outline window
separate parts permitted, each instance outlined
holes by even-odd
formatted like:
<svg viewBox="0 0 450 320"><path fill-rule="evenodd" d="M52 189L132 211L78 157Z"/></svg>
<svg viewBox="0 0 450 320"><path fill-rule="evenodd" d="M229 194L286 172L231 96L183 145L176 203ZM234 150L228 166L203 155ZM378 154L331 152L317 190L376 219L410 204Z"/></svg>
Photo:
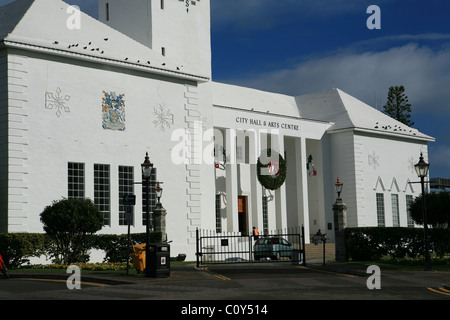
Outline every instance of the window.
<svg viewBox="0 0 450 320"><path fill-rule="evenodd" d="M126 206L123 205L123 195L134 194L134 168L129 166L119 166L119 225L127 225L128 223L126 215ZM134 224L134 206L132 209L130 216L130 224Z"/></svg>
<svg viewBox="0 0 450 320"><path fill-rule="evenodd" d="M103 164L94 164L94 202L97 206L102 214L104 219L104 225L110 225L110 166Z"/></svg>
<svg viewBox="0 0 450 320"><path fill-rule="evenodd" d="M400 226L399 211L398 195L396 194L392 194L391 197L392 211L393 221L393 225L394 227L398 227Z"/></svg>
<svg viewBox="0 0 450 320"><path fill-rule="evenodd" d="M76 163L68 162L68 198L85 198L85 172L84 163Z"/></svg>
<svg viewBox="0 0 450 320"><path fill-rule="evenodd" d="M110 12L109 3L106 3L106 21L109 21L110 19Z"/></svg>
<svg viewBox="0 0 450 320"><path fill-rule="evenodd" d="M377 193L376 196L377 215L377 218L378 226L383 227L385 226L385 218L384 199L384 194L382 193Z"/></svg>
<svg viewBox="0 0 450 320"><path fill-rule="evenodd" d="M153 219L152 215L153 209L157 203L155 190L156 184L156 170L155 167L152 171L150 178L149 185L150 185L149 200L150 226L153 226ZM146 218L147 210L147 187L145 182L145 178L142 178L143 183L142 186L142 224L145 225L147 224L147 216Z"/></svg>
<svg viewBox="0 0 450 320"><path fill-rule="evenodd" d="M411 195L406 195L406 199L407 217L407 226L412 228L413 226L414 228L414 220L412 218L409 210L412 202L413 200L413 196Z"/></svg>

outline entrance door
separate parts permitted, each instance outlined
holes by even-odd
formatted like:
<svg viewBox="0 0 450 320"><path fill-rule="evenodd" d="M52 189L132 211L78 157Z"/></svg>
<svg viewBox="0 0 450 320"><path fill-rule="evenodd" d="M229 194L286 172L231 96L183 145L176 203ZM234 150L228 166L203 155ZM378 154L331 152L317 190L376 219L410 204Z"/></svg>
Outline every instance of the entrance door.
<svg viewBox="0 0 450 320"><path fill-rule="evenodd" d="M238 196L238 221L239 233L240 231L242 235L248 235L248 222L247 201L247 196Z"/></svg>

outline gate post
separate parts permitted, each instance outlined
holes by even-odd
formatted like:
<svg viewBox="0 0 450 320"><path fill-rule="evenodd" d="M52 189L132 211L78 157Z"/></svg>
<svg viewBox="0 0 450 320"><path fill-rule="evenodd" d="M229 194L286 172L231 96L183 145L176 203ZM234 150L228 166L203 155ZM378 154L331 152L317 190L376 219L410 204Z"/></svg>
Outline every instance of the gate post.
<svg viewBox="0 0 450 320"><path fill-rule="evenodd" d="M196 229L196 267L199 268L199 258L200 254L199 249L199 231L197 227Z"/></svg>
<svg viewBox="0 0 450 320"><path fill-rule="evenodd" d="M302 247L303 255L303 261L302 265L305 266L306 266L306 257L305 240L305 236L304 225L302 225L301 228L301 236L300 234Z"/></svg>
<svg viewBox="0 0 450 320"><path fill-rule="evenodd" d="M346 212L347 207L345 203L343 203L341 198L337 198L335 204L333 205L335 237L335 254L336 262L346 262L347 258L345 244L345 229L347 225L347 221Z"/></svg>

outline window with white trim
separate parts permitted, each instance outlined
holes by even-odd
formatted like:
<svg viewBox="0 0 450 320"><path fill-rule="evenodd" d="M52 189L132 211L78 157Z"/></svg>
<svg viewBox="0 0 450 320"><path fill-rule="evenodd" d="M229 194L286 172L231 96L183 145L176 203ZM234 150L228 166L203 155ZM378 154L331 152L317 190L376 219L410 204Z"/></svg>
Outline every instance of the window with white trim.
<svg viewBox="0 0 450 320"><path fill-rule="evenodd" d="M392 194L391 197L392 210L393 224L394 227L398 227L400 226L399 207L398 198L398 194Z"/></svg>
<svg viewBox="0 0 450 320"><path fill-rule="evenodd" d="M68 162L68 198L85 198L85 167L84 163Z"/></svg>
<svg viewBox="0 0 450 320"><path fill-rule="evenodd" d="M123 196L126 195L134 194L134 167L130 166L119 166L119 225L126 225L128 224L126 212L127 208L123 204ZM134 223L134 206L132 206L130 217L130 224L133 225Z"/></svg>
<svg viewBox="0 0 450 320"><path fill-rule="evenodd" d="M110 166L106 164L94 164L94 203L98 206L99 210L103 215L104 225L110 225L111 221L110 220Z"/></svg>
<svg viewBox="0 0 450 320"><path fill-rule="evenodd" d="M411 204L413 200L413 196L411 195L406 195L406 200L407 218L407 226L413 228L414 226L414 221L411 216L410 210Z"/></svg>
<svg viewBox="0 0 450 320"><path fill-rule="evenodd" d="M379 227L384 227L385 225L385 217L384 198L384 194L382 193L376 193L376 197L377 217L377 222Z"/></svg>

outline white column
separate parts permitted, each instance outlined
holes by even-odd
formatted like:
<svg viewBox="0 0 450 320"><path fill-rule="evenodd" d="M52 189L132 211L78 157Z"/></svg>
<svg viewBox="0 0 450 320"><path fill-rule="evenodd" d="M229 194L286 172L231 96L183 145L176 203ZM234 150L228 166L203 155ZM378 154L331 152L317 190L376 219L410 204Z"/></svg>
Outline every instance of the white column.
<svg viewBox="0 0 450 320"><path fill-rule="evenodd" d="M308 175L306 165L307 158L306 149L306 139L301 136L300 141L296 141L296 152L298 152L297 150L300 150L299 158L301 159L300 163L301 181L301 196L299 200L299 207L301 210L299 213L299 222L304 226L305 238L305 244L310 242L309 236L310 232L309 223L309 212L308 189L308 180L307 182ZM299 149L297 149L298 144L300 144Z"/></svg>
<svg viewBox="0 0 450 320"><path fill-rule="evenodd" d="M282 183L284 184L275 191L275 197L276 219L276 230L284 230L287 226L287 221L286 198L286 183ZM276 136L272 136L272 150L276 150L283 158L285 158L284 153L284 137L280 132ZM278 143L275 147L274 143Z"/></svg>
<svg viewBox="0 0 450 320"><path fill-rule="evenodd" d="M233 129L226 129L226 153L227 157L226 170L226 207L227 227L227 231L232 231L236 232L239 230L238 221L238 201L237 178L236 149L236 131Z"/></svg>
<svg viewBox="0 0 450 320"><path fill-rule="evenodd" d="M262 186L258 180L257 175L257 164L258 158L261 152L261 147L260 143L261 139L259 131L254 131L251 138L249 142L249 159L250 167L251 191L251 206L252 210L251 215L251 227L256 227L261 235L263 228L263 220L262 197Z"/></svg>

